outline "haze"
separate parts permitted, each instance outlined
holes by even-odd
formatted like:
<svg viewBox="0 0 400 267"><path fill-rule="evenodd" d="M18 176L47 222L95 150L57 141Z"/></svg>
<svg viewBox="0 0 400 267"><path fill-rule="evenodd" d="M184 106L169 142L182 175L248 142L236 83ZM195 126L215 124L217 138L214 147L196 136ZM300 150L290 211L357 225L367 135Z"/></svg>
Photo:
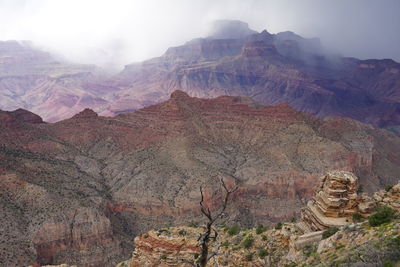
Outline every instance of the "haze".
<svg viewBox="0 0 400 267"><path fill-rule="evenodd" d="M283 31L293 31L305 37L319 37L326 48L343 55L364 58L391 58L400 62L400 0L338 0L332 1L304 0L300 1L280 0L273 1L247 0L204 0L200 1L176 0L144 0L140 1L114 0L0 0L0 40L31 40L38 46L76 62L96 64L109 68L120 68L125 64L161 55L168 47L179 45L193 38L206 36L211 22L218 19L236 19L248 22L251 28L258 31L265 29L272 33Z"/></svg>

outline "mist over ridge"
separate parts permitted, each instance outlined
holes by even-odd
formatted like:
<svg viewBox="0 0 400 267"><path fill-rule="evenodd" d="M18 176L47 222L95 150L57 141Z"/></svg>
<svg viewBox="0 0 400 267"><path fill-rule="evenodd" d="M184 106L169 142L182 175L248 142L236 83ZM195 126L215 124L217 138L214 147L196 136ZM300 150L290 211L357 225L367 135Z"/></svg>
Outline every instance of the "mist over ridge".
<svg viewBox="0 0 400 267"><path fill-rule="evenodd" d="M81 1L73 0L67 1L33 0L1 0L0 7L0 40L29 40L43 49L59 55L72 61L89 64L96 64L104 67L121 69L123 65L162 55L169 47L180 45L194 38L208 36L210 25L214 20L233 19L247 22L251 29L260 32L265 29L272 34L289 30L307 38L319 37L324 47L337 53L362 59L373 58L391 58L400 62L400 19L398 15L400 8L400 2L393 0L374 1L370 0L338 1L326 1L308 0L292 2L287 0L273 1L252 0L248 1L229 0L209 1L185 1L181 0L163 1L93 0Z"/></svg>

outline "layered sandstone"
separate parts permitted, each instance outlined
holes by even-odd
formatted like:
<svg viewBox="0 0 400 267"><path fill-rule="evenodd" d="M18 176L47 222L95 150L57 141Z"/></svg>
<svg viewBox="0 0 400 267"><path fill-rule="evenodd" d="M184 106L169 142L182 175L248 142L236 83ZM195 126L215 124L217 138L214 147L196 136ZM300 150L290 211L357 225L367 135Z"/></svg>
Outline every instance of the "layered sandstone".
<svg viewBox="0 0 400 267"><path fill-rule="evenodd" d="M313 189L321 175L332 169L352 171L358 176L366 191L377 190L377 184L395 183L393 174L400 173L400 138L389 132L343 118L332 118L321 120L297 111L286 105L263 107L248 98L223 96L213 99L194 98L181 91L175 91L169 100L133 113L122 114L112 118L99 116L89 109L70 119L54 123L35 123L22 117L10 119L13 114L0 112L1 127L0 136L0 204L1 212L0 225L5 230L0 232L1 265L12 266L36 262L43 264L89 264L98 260L108 266L127 258L132 251L131 238L154 228L160 228L168 224L183 224L202 218L197 205L200 198L199 187L203 185L205 198L211 210L219 209L221 191L219 179L223 178L228 186L239 186L227 210L231 220L243 225L272 224L294 217L313 194ZM79 211L74 220L75 210Z"/></svg>
<svg viewBox="0 0 400 267"><path fill-rule="evenodd" d="M200 252L200 248L197 241L200 231L195 231L189 228L181 227L177 229L162 229L158 231L151 231L139 236L135 238L135 249L133 253L132 258L128 265L131 267L137 267L146 266L150 267L165 266L194 266L189 263L193 263Z"/></svg>
<svg viewBox="0 0 400 267"><path fill-rule="evenodd" d="M388 190L389 191L383 190L379 191L375 193L373 197L376 202L380 205L385 205L397 210L400 210L400 183L398 183Z"/></svg>
<svg viewBox="0 0 400 267"><path fill-rule="evenodd" d="M68 118L86 108L91 108L101 115L110 116L133 111L166 100L173 91L178 89L197 97L217 97L223 95L252 97L263 105L272 105L287 103L296 110L310 113L322 118L329 116L341 116L348 117L380 127L389 127L394 130L400 123L400 64L392 60L360 60L353 58L342 58L328 54L322 48L318 38L306 39L292 32L285 32L270 34L265 30L259 33L249 29L246 23L235 21L223 21L216 24L215 33L206 38L197 38L177 47L171 47L162 56L137 63L127 65L122 71L111 77L94 66L72 64L58 61L49 54L38 49L29 44L16 42L0 42L0 109L11 110L22 108L32 111L42 116L45 121L57 121Z"/></svg>
<svg viewBox="0 0 400 267"><path fill-rule="evenodd" d="M314 197L307 203L307 207L301 211L302 219L311 230L318 231L333 226L341 226L350 223L352 220L352 214L359 213L364 217L366 217L373 212L374 202L365 196L363 198L357 195L358 182L358 178L353 174L349 172L339 171L331 171L322 177L318 186Z"/></svg>

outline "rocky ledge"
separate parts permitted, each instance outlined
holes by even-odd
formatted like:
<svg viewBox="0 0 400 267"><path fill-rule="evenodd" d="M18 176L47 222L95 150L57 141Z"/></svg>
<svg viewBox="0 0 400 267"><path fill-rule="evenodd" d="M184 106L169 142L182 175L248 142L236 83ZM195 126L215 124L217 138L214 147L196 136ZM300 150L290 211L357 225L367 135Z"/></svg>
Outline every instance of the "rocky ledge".
<svg viewBox="0 0 400 267"><path fill-rule="evenodd" d="M237 226L220 225L215 227L219 237L210 240L209 253L216 255L209 260L209 266L377 266L386 263L400 262L400 218L396 216L390 221L378 227L372 227L367 221L361 222L372 214L375 206L383 204L393 207L399 213L399 201L400 183L383 191L377 192L373 199L357 193L358 183L358 178L350 172L332 171L323 176L317 188L315 196L303 211L300 222L280 223L272 229L262 226L251 229L241 229ZM195 225L190 227L171 227L149 232L135 238L136 247L130 259L116 266L120 267L157 266L195 266L200 250L198 239L204 229ZM360 214L360 222L353 222L353 216L356 212Z"/></svg>
<svg viewBox="0 0 400 267"><path fill-rule="evenodd" d="M352 222L352 217L355 213L359 213L364 218L368 217L373 211L375 204L373 200L364 194L357 195L358 179L353 173L342 171L331 171L322 177L316 191L316 195L308 202L306 207L302 210L301 215L302 219L309 230L316 231L322 230L332 226L341 226Z"/></svg>

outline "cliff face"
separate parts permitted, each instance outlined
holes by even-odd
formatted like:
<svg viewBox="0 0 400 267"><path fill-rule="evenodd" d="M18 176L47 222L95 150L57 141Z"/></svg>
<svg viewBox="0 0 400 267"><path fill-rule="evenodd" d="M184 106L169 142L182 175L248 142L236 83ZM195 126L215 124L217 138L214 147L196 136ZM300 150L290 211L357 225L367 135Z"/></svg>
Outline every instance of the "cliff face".
<svg viewBox="0 0 400 267"><path fill-rule="evenodd" d="M353 221L352 216L357 213L364 217L368 217L372 213L375 206L376 205L372 199L364 195L363 196L356 194L359 187L358 182L358 178L349 172L337 171L333 171L328 173L321 179L319 187L317 187L316 194L307 204L306 208L302 210L302 219L307 225L309 229L316 231L323 230L329 227L340 226L347 224Z"/></svg>
<svg viewBox="0 0 400 267"><path fill-rule="evenodd" d="M13 110L21 108L29 110L43 117L45 121L56 121L70 117L87 107L92 108L97 108L107 103L107 96L106 91L113 90L105 84L97 85L107 77L104 72L92 65L87 65L73 64L60 61L48 53L36 48L30 42L4 41L0 41L0 109L7 110ZM101 97L98 96L101 91Z"/></svg>
<svg viewBox="0 0 400 267"><path fill-rule="evenodd" d="M196 39L178 47L171 48L162 56L137 64L128 65L121 73L109 81L122 90L116 93L117 99L107 107L105 114L114 114L139 108L149 104L164 101L171 92L177 89L185 91L191 96L202 97L216 97L222 95L234 95L249 96L264 105L272 105L287 103L298 111L308 112L322 118L329 116L341 116L348 117L380 127L400 125L400 108L399 104L400 88L400 64L390 60L359 60L352 58L342 58L325 53L317 39L305 39L291 32L272 34L265 31L260 33L250 32L243 35L239 34L233 38L221 38L213 36L201 39Z"/></svg>
<svg viewBox="0 0 400 267"><path fill-rule="evenodd" d="M336 118L321 120L295 110L286 105L263 107L248 98L223 96L213 99L194 98L181 91L175 91L166 102L112 118L101 117L89 109L69 119L54 124L22 119L11 113L0 113L0 166L1 184L0 205L3 216L0 220L2 248L1 263L10 266L37 261L42 264L79 263L78 266L110 265L128 257L132 250L131 237L167 223L182 224L200 218L198 206L200 184L204 187L205 197L213 210L220 205L220 178L224 179L228 186L238 185L228 212L232 221L246 225L273 223L296 215L313 193L313 188L322 174L332 169L352 171L360 177L360 183L369 191L394 183L400 170L400 138L390 132L373 128L350 119Z"/></svg>
<svg viewBox="0 0 400 267"><path fill-rule="evenodd" d="M394 218L391 222L379 227L372 227L366 222L354 223L348 212L344 212L344 209L355 209L366 202L358 197L353 185L357 185L358 179L354 174L347 172L329 172L321 178L321 186L317 187L314 198L317 205L327 204L324 200L337 201L342 204L329 206L329 211L320 215L327 219L331 218L332 225L325 225L323 229L333 226L337 227L337 232L324 236L328 232L306 230L303 225L315 225L310 223L309 218L303 216L298 223L284 223L274 229L270 229L260 226L256 228L233 231L229 226L215 226L218 233L217 238L210 240L209 253L214 255L207 264L211 266L295 266L305 264L309 266L380 266L386 262L397 263L400 259L400 218ZM162 228L157 231L151 231L135 238L135 248L130 259L117 266L193 266L199 256L200 246L198 238L206 229L197 226L185 227ZM398 199L396 194L400 184L394 186L392 191L386 192L385 204L396 202ZM322 192L334 194L326 199L321 196ZM381 204L381 199L376 200L370 200L374 205ZM385 191L378 191L375 195L383 195ZM333 220L347 217L347 221ZM368 214L364 213L365 218L371 215L372 211ZM337 194L341 194L342 198L338 198ZM399 206L395 211L400 212ZM310 205L305 208L310 210ZM315 212L314 208L309 212ZM343 202L346 197L348 201Z"/></svg>
<svg viewBox="0 0 400 267"><path fill-rule="evenodd" d="M110 77L92 66L76 65L59 62L46 53L28 45L15 42L0 42L0 109L12 110L18 108L25 108L42 116L45 121L57 121L70 117L85 108L91 108L102 115L109 116L132 111L167 100L170 94L176 90L182 90L195 97L205 97L209 98L225 95L250 97L263 105L272 105L287 103L296 110L310 113L322 118L329 116L341 116L348 117L380 127L389 127L396 130L400 124L400 64L390 60L360 60L352 58L342 58L327 53L320 44L318 39L307 39L290 32L271 34L265 30L259 33L249 29L246 23L224 21L217 23L214 33L210 37L194 39L181 46L169 48L164 55L139 63L127 65L123 71Z"/></svg>

